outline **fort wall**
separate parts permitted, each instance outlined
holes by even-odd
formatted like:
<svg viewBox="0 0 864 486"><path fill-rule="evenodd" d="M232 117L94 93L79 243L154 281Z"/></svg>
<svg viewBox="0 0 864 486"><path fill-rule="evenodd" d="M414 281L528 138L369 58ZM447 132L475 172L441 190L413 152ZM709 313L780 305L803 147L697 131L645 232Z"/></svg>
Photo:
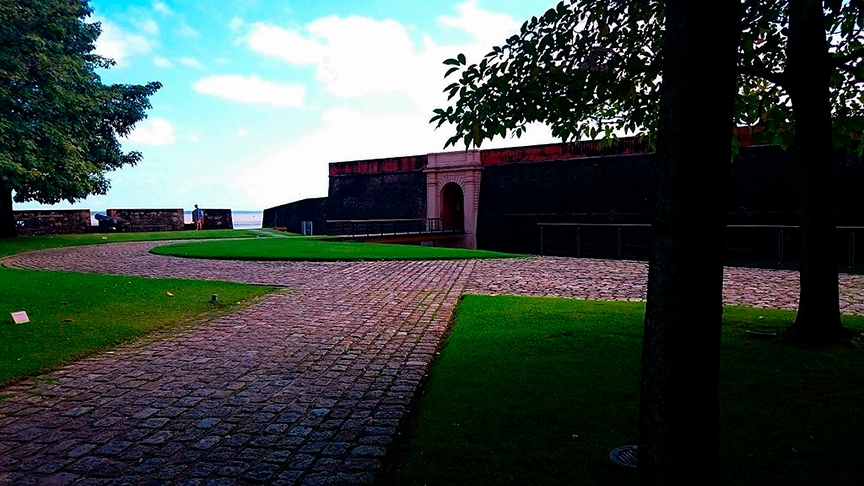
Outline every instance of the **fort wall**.
<svg viewBox="0 0 864 486"><path fill-rule="evenodd" d="M90 210L85 209L81 210L23 210L13 211L13 217L19 224L19 234L24 235L53 234L76 234L89 232L91 225Z"/></svg>

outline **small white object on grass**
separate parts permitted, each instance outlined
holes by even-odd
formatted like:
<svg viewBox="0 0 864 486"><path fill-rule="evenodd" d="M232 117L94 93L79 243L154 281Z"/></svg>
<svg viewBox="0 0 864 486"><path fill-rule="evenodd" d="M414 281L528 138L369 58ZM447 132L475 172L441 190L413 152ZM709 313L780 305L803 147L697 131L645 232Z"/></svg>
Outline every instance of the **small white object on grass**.
<svg viewBox="0 0 864 486"><path fill-rule="evenodd" d="M13 312L11 313L13 320L15 324L22 324L31 322L28 317L26 311L19 311L17 312Z"/></svg>

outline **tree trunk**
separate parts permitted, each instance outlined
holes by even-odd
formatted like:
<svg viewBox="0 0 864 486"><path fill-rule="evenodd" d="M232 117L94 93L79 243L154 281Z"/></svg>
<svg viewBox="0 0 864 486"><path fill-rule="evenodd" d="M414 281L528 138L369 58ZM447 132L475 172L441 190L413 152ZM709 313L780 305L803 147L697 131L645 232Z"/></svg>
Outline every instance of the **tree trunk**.
<svg viewBox="0 0 864 486"><path fill-rule="evenodd" d="M666 3L666 35L655 170L656 203L652 228L654 239L649 267L649 282L644 328L638 462L638 474L640 485L719 484L719 365L722 312L723 257L733 121L736 56L740 17L738 1L696 2L677 0Z"/></svg>
<svg viewBox="0 0 864 486"><path fill-rule="evenodd" d="M17 236L17 230L14 218L13 209L12 189L0 185L0 238L12 238Z"/></svg>
<svg viewBox="0 0 864 486"><path fill-rule="evenodd" d="M789 6L789 34L787 48L787 88L793 107L795 122L795 153L799 179L801 244L800 297L797 317L791 329L791 335L795 341L815 344L833 342L845 334L840 320L837 259L836 254L836 214L833 191L833 143L829 86L831 71L824 22L823 2L811 0L791 0Z"/></svg>

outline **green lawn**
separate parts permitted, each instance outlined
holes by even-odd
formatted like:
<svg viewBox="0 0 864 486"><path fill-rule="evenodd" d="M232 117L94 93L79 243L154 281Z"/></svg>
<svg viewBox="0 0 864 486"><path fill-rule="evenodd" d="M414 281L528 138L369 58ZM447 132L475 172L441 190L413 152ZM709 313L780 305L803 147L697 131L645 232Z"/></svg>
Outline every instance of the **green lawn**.
<svg viewBox="0 0 864 486"><path fill-rule="evenodd" d="M266 287L220 282L171 279L159 279L0 268L0 366L0 386L21 376L57 367L68 361L143 335L157 329L178 329L203 316L227 312L275 289ZM251 237L256 236L256 232L215 230L196 232L126 233L103 235L74 235L22 237L0 241L0 256L36 249L74 245L157 239ZM26 311L31 323L14 325L10 312ZM217 304L209 303L213 293L219 294Z"/></svg>
<svg viewBox="0 0 864 486"><path fill-rule="evenodd" d="M340 242L297 236L289 236L282 238L269 238L180 243L153 248L152 253L193 258L245 260L291 260L314 261L376 260L422 260L445 259L494 258L509 258L521 256L487 251L408 245Z"/></svg>
<svg viewBox="0 0 864 486"><path fill-rule="evenodd" d="M116 233L103 233L35 236L0 239L0 257L22 252L59 247L122 242L160 240L203 239L236 238L251 238L260 237L268 231L236 230L206 230L204 231L179 231Z"/></svg>
<svg viewBox="0 0 864 486"><path fill-rule="evenodd" d="M469 484L474 485L634 485L634 474L610 467L607 453L616 446L636 443L643 304L515 297L466 296L460 307L451 334L434 366L391 475L379 479L380 484L415 485ZM721 448L724 485L763 485L862 484L860 434L864 427L864 348L860 337L864 327L863 318L844 317L844 324L856 331L857 341L829 348L806 349L789 346L779 339L763 340L749 338L746 329L783 327L791 323L795 313L759 309L727 308L722 336Z"/></svg>

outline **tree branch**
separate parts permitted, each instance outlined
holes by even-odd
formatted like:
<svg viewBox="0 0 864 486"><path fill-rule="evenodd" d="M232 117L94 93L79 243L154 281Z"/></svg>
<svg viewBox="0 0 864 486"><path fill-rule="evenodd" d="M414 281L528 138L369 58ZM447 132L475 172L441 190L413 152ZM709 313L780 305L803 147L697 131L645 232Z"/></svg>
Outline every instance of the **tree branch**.
<svg viewBox="0 0 864 486"><path fill-rule="evenodd" d="M775 72L763 67L739 65L737 68L738 73L748 75L760 77L780 86L784 86L787 76L783 73Z"/></svg>

